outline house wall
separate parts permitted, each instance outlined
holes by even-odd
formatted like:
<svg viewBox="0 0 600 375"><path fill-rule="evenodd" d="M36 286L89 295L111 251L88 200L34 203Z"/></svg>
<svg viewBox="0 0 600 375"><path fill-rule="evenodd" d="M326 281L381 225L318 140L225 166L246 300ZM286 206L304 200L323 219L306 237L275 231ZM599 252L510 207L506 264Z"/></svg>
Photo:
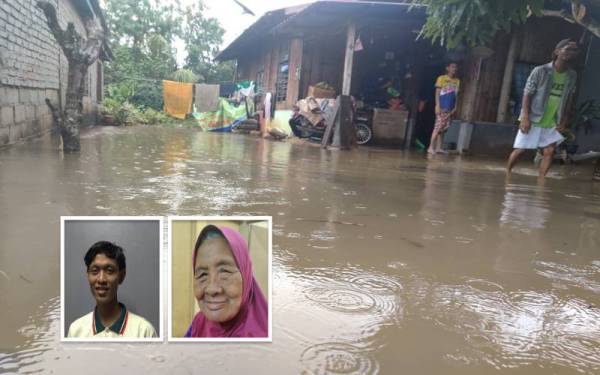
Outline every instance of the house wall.
<svg viewBox="0 0 600 375"><path fill-rule="evenodd" d="M345 38L340 35L335 37L325 38L309 41L305 41L303 50L300 87L300 98L307 96L309 86L324 81L331 85L337 93L341 93L342 86L345 46Z"/></svg>
<svg viewBox="0 0 600 375"><path fill-rule="evenodd" d="M62 92L62 102L64 106L67 81L68 66L66 58L47 27L45 18L41 10L35 6L36 0L0 1L0 146L14 143L20 140L41 134L52 129L52 117L45 103L46 97L56 104L59 100L59 92ZM98 70L102 67L97 61L88 70L88 89L83 100L84 108L84 122L94 123L97 109L98 79ZM58 18L62 27L66 28L68 22L72 22L79 33L84 32L84 27L70 0L49 0L57 7Z"/></svg>
<svg viewBox="0 0 600 375"><path fill-rule="evenodd" d="M281 60L284 54L289 54L288 60L289 70L288 82L285 101L277 102L276 109L289 109L297 102L300 92L300 80L302 75L303 57L303 40L299 38L278 38L264 44L263 48L250 51L244 54L243 58L238 58L238 69L237 80L257 80L257 76L260 70L264 71L263 84L263 91L268 92L275 93L278 73Z"/></svg>
<svg viewBox="0 0 600 375"><path fill-rule="evenodd" d="M499 34L491 44L494 54L490 57L482 61L479 68L479 58L469 57L461 63L462 87L461 98L459 102L458 117L464 121L495 122L496 120L504 70L506 65L511 35ZM539 65L549 62L554 48L557 42L566 38L572 38L579 39L582 33L582 28L559 19L551 18L532 18L523 26L512 31L518 34L518 46L515 61L519 63L525 63Z"/></svg>
<svg viewBox="0 0 600 375"><path fill-rule="evenodd" d="M587 63L582 75L580 94L579 92L578 104L589 100L593 100L600 106L600 72L598 68L600 65L600 39L593 38L590 46ZM576 142L579 146L578 152L596 151L600 151L600 120L593 120L591 130L587 133L583 128L578 131L576 135L577 137Z"/></svg>

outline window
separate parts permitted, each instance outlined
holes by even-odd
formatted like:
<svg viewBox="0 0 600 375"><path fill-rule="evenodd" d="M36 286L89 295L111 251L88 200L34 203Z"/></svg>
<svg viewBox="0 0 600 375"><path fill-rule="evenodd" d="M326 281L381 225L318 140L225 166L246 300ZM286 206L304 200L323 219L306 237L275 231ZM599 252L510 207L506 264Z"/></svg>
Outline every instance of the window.
<svg viewBox="0 0 600 375"><path fill-rule="evenodd" d="M284 102L287 97L287 90L289 74L289 52L287 49L284 51L282 51L281 57L278 68L276 87L276 102Z"/></svg>

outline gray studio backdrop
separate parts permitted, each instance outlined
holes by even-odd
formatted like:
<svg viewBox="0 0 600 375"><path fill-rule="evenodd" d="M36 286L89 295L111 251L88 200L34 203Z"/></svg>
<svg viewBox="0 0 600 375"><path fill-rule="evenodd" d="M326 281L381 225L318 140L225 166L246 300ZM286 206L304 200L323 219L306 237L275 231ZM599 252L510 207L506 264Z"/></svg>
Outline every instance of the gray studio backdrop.
<svg viewBox="0 0 600 375"><path fill-rule="evenodd" d="M95 242L103 240L110 241L122 247L126 257L126 277L123 283L118 288L118 298L130 311L147 319L152 324L159 335L160 289L160 221L145 221L97 220L92 221L84 220L65 220L64 228L65 266L64 272L65 278L65 293L63 297L65 301L65 338L71 322L92 311L95 306L95 301L91 293L87 277L84 256L87 251Z"/></svg>

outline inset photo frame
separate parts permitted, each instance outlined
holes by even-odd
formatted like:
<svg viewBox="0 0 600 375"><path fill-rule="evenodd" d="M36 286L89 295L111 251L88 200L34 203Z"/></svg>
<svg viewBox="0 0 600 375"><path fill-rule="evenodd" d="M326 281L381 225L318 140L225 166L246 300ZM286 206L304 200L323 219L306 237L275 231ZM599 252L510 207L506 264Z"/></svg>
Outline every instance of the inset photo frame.
<svg viewBox="0 0 600 375"><path fill-rule="evenodd" d="M62 216L61 221L61 311L60 340L65 342L163 342L163 305L162 301L163 249L163 217L145 216Z"/></svg>
<svg viewBox="0 0 600 375"><path fill-rule="evenodd" d="M272 342L272 218L267 216L180 216L169 218L168 249L169 253L168 272L168 341L185 342Z"/></svg>

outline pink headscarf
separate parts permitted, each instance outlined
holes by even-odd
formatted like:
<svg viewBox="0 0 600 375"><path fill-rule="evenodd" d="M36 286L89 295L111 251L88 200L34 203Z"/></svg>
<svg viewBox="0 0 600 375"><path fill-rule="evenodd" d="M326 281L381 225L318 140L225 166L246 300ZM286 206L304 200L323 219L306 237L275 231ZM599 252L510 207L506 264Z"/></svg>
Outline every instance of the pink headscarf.
<svg viewBox="0 0 600 375"><path fill-rule="evenodd" d="M214 322L206 319L201 311L197 313L184 337L268 337L268 307L267 302L260 288L253 275L248 245L240 233L230 228L208 225L202 231L198 237L193 256L193 268L195 264L197 251L200 246L203 235L209 231L215 230L221 233L228 242L242 277L243 285L242 300L240 310L234 318L224 323Z"/></svg>

